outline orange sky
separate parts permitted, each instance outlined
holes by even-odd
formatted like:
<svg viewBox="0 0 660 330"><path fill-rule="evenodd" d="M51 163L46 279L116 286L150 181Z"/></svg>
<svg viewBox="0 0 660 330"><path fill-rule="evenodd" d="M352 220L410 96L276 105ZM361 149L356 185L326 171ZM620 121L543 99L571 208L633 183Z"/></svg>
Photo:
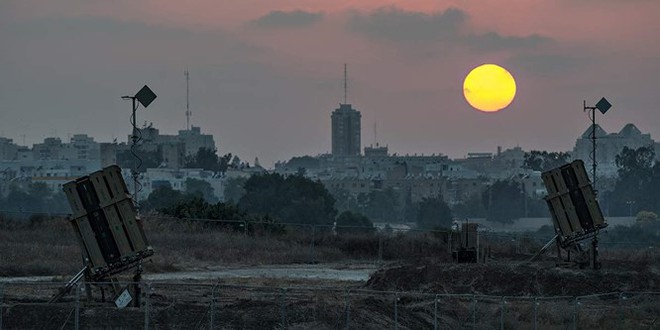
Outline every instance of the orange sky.
<svg viewBox="0 0 660 330"><path fill-rule="evenodd" d="M117 115L126 106L115 97L148 82L160 97L141 117L170 134L183 127L184 68L191 70L193 123L216 136L220 152L233 152L250 161L258 155L266 167L295 155L324 153L330 149L329 117L342 95L341 80L343 63L349 63L349 99L363 114L363 146L374 142L373 125L378 122L378 140L399 153L432 152L460 156L472 151L493 151L496 146L569 150L588 124L580 109L583 99L595 100L606 95L616 107L601 122L611 132L631 121L660 141L656 77L660 74L657 14L660 10L660 0L554 0L358 1L330 0L155 1L6 0L0 3L0 33L5 51L0 54L0 70L13 78L0 81L0 108L3 114L2 135L33 144L49 134L66 139L69 133L87 133L102 141L116 137L123 141L128 131L125 118ZM518 79L518 96L510 107L494 116L473 112L462 98L461 81L473 66L488 62L502 64Z"/></svg>

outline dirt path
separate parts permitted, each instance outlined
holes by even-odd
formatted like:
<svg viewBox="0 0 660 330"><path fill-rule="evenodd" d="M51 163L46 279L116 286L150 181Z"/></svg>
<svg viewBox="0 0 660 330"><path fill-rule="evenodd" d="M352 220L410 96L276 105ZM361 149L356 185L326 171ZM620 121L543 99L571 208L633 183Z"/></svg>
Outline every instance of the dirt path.
<svg viewBox="0 0 660 330"><path fill-rule="evenodd" d="M377 270L377 266L372 264L343 265L339 264L318 264L316 265L282 265L227 267L211 267L204 269L180 272L162 273L151 273L143 274L143 279L147 281L169 281L192 280L210 280L240 278L262 278L308 280L322 280L366 282L371 274ZM65 281L65 277L59 276L33 276L31 277L0 277L0 283L36 282Z"/></svg>
<svg viewBox="0 0 660 330"><path fill-rule="evenodd" d="M214 279L237 278L266 278L289 279L305 279L322 280L345 281L367 281L369 277L376 269L374 266L364 266L359 268L349 269L343 269L337 268L337 265L293 265L291 266L261 266L241 268L230 268L196 271L170 273L152 274L145 275L144 279L148 281L181 280L201 280Z"/></svg>

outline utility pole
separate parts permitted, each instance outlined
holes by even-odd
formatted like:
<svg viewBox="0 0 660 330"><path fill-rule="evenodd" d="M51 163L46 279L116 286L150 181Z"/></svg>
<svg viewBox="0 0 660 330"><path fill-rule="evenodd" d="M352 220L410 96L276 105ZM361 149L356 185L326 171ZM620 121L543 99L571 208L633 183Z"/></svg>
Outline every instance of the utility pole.
<svg viewBox="0 0 660 330"><path fill-rule="evenodd" d="M596 140L596 129L595 110L598 109L603 115L610 109L612 105L603 97L595 106L586 106L586 99L583 103L583 111L590 111L589 116L592 126L591 124L592 131L591 135L592 147L592 151L590 157L592 161L592 179L594 191L595 196L598 192L597 187L597 170L596 149L597 145Z"/></svg>
<svg viewBox="0 0 660 330"><path fill-rule="evenodd" d="M133 198L135 203L136 208L139 213L139 197L138 195L140 190L139 175L139 169L142 163L142 159L139 156L137 151L138 145L141 139L141 135L140 130L137 126L136 112L138 108L138 101L145 109L152 103L156 96L150 88L146 84L133 96L122 96L122 100L131 100L132 103L131 108L131 117L130 121L132 128L131 142L132 142L130 150L135 159L132 171L132 175L134 188L134 194Z"/></svg>
<svg viewBox="0 0 660 330"><path fill-rule="evenodd" d="M603 96L596 105L590 107L586 106L586 99L583 103L583 111L590 111L590 115L592 132L591 136L592 146L592 151L591 155L592 163L592 179L593 191L596 198L597 199L598 190L596 185L597 179L596 140L596 131L595 110L598 109L604 115L612 106ZM593 263L592 267L595 269L600 269L600 264L598 261L598 232L592 237L592 259Z"/></svg>

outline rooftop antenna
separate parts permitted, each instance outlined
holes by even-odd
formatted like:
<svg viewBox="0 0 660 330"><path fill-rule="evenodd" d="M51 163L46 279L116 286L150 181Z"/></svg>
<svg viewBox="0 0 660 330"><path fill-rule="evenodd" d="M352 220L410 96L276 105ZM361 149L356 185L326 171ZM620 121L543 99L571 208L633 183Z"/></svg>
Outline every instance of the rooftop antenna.
<svg viewBox="0 0 660 330"><path fill-rule="evenodd" d="M378 121L374 120L374 143L377 147L378 146L377 133L377 122Z"/></svg>
<svg viewBox="0 0 660 330"><path fill-rule="evenodd" d="M184 74L186 78L186 113L185 111L187 123L186 127L188 131L189 129L190 131L190 120L191 112L189 108L189 80L190 80L189 76L189 72L187 69L184 73Z"/></svg>
<svg viewBox="0 0 660 330"><path fill-rule="evenodd" d="M344 67L344 102L342 103L347 104L347 65L345 62Z"/></svg>

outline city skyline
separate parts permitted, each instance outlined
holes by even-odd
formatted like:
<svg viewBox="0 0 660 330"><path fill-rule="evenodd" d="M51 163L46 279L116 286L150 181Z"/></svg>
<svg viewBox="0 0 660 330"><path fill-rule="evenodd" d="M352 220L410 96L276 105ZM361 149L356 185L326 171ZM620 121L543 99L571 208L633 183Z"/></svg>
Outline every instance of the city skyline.
<svg viewBox="0 0 660 330"><path fill-rule="evenodd" d="M29 145L42 141L44 137L85 133L101 141L123 140L129 127L130 105L119 98L148 84L159 96L152 106L138 111L138 123L152 122L166 134L186 128L184 70L190 71L191 124L216 137L219 153L231 152L250 162L257 156L265 166L296 156L331 152L331 113L342 100L342 65L347 62L351 69L347 101L362 112L362 147L378 142L399 153L442 153L456 159L471 151L494 151L498 145L533 149L569 151L590 121L582 110L582 99L592 104L605 95L614 105L612 110L596 120L606 131L617 131L629 121L658 140L660 123L654 82L660 67L655 59L660 55L660 46L653 41L660 28L653 15L660 10L660 3L641 0L627 2L605 1L514 1L506 8L496 1L414 1L400 2L364 1L357 5L327 1L285 1L271 4L255 1L226 4L198 0L186 5L171 1L80 2L67 0L53 4L37 0L11 1L0 3L0 36L4 42L0 66L6 77L0 83L1 135ZM481 114L469 108L461 93L462 80L472 67L492 61L510 70L519 84L519 92L511 106L497 114ZM374 141L372 128L377 121L379 141Z"/></svg>

